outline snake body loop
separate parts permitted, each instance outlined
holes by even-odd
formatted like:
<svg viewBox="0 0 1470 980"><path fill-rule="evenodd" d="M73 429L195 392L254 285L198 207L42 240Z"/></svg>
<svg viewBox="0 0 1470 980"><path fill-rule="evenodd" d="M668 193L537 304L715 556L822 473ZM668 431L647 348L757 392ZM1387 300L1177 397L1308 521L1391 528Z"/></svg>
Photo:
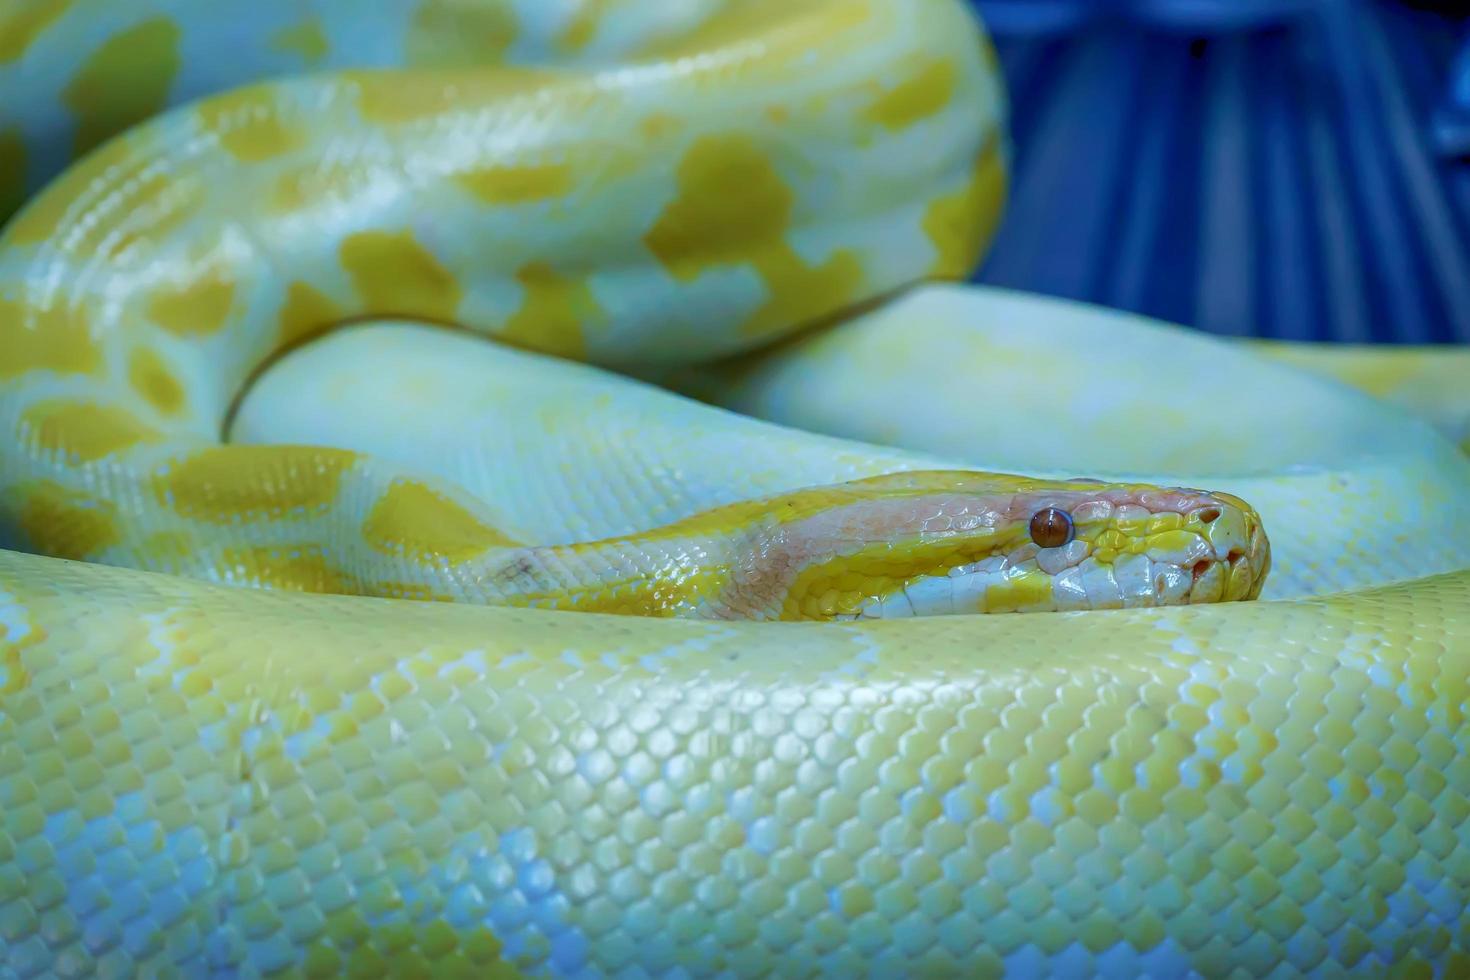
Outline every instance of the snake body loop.
<svg viewBox="0 0 1470 980"><path fill-rule="evenodd" d="M167 0L0 0L0 213L17 210L0 234L0 547L0 675L0 966L17 976L150 974L971 975L1039 972L1178 975L1405 968L1452 974L1470 964L1470 463L1427 422L1241 349L1129 318L966 287L903 287L968 274L994 230L1007 177L998 70L981 26L958 0L567 0L391 0L366 17L357 3L183 5ZM959 494L920 523L920 535L982 531L1006 550L944 558L940 580L1006 567L990 609L1037 608L1040 572L1062 578L1068 548L1104 563L1113 605L1131 604L1124 578L1195 546L1203 598L1263 598L1182 608L814 623L660 621L669 610L752 616L755 606L713 605L674 561L672 594L640 587L644 564L592 605L628 616L405 600L540 597L537 575L588 569L573 542L620 541L715 554L738 531L795 578L812 539L857 541L862 562L892 561L898 546L865 538L898 501ZM857 566L823 572L801 613L860 619L841 597ZM735 413L570 361L623 370L739 410ZM906 571L905 603L926 612L936 596Z"/></svg>

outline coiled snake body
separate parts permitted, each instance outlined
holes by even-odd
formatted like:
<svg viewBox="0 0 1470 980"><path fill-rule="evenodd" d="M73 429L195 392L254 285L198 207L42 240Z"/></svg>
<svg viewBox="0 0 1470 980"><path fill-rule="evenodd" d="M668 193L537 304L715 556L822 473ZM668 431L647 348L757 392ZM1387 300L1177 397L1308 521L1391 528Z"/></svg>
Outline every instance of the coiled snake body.
<svg viewBox="0 0 1470 980"><path fill-rule="evenodd" d="M1465 969L1470 881L1470 464L1429 424L1346 388L1171 328L1006 294L935 285L877 302L915 280L966 275L992 231L1006 180L1001 101L988 44L966 8L948 0L409 2L210 5L151 0L6 0L0 9L0 208L26 202L0 236L0 516L0 648L0 965L7 975L548 973L586 975L1302 972L1388 965ZM1151 604L1211 604L889 621L896 614ZM741 414L545 355L636 371ZM489 335L386 322L300 346L349 321L403 319ZM879 621L763 623L781 617ZM839 328L795 333L843 313Z"/></svg>

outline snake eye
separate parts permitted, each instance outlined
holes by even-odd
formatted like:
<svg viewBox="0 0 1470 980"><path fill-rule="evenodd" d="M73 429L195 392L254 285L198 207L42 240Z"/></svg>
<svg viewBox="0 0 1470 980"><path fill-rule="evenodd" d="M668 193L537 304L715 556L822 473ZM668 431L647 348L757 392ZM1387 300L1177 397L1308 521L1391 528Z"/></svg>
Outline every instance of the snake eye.
<svg viewBox="0 0 1470 980"><path fill-rule="evenodd" d="M1074 533L1073 519L1067 511L1057 508L1050 507L1037 511L1032 517L1029 528L1031 538L1040 548L1053 548L1065 546L1073 539Z"/></svg>

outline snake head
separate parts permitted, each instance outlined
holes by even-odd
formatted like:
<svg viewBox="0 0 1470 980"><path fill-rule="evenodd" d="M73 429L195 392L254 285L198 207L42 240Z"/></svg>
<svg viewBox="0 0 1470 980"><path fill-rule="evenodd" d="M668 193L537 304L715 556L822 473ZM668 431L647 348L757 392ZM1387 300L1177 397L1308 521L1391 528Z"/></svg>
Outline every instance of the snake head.
<svg viewBox="0 0 1470 980"><path fill-rule="evenodd" d="M1258 513L1240 498L1223 493L1181 488L1078 481L1051 483L1031 481L1011 498L999 522L1012 528L1003 545L985 559L949 568L951 604L956 612L1090 610L1211 603L1256 599L1260 594L1270 566L1270 547ZM1024 536L1014 530L1024 524Z"/></svg>
<svg viewBox="0 0 1470 980"><path fill-rule="evenodd" d="M1000 474L935 471L894 474L841 485L840 502L783 525L779 538L766 542L762 559L784 569L782 619L860 619L991 612L1091 610L1210 603L1258 598L1270 567L1270 549L1259 515L1244 501L1228 494L1191 489L1082 480L1048 481ZM758 587L763 577L753 565L741 579Z"/></svg>

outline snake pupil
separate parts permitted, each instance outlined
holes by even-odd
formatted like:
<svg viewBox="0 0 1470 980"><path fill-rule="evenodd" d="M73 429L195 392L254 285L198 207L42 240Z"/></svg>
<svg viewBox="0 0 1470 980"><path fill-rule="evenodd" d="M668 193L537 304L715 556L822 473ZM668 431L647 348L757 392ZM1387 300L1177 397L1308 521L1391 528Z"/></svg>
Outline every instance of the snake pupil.
<svg viewBox="0 0 1470 980"><path fill-rule="evenodd" d="M1031 520L1029 530L1033 542L1042 548L1062 547L1070 542L1074 535L1074 526L1072 516L1066 511L1058 508L1051 507L1036 511Z"/></svg>

